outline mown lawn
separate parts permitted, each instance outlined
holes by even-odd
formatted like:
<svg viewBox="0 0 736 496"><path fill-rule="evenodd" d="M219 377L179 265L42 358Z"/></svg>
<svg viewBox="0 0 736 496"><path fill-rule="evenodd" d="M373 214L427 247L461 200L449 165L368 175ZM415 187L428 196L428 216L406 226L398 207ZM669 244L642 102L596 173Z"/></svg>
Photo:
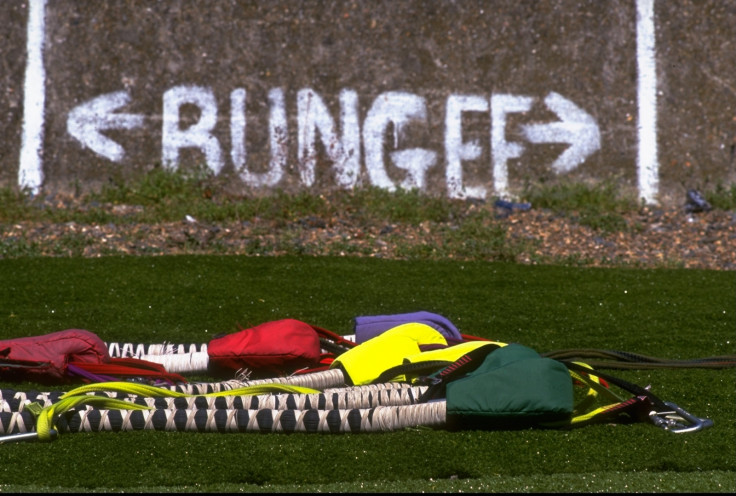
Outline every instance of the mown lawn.
<svg viewBox="0 0 736 496"><path fill-rule="evenodd" d="M216 334L287 317L297 318L342 334L351 334L355 316L429 310L446 316L464 333L524 344L541 352L570 348L604 348L677 359L733 354L736 337L736 276L731 271L595 269L475 262L419 262L345 258L166 256L133 258L67 259L23 258L0 261L0 339L36 335L71 328L89 329L106 341L145 343L165 342L206 343ZM415 429L387 434L313 435L305 434L205 434L149 432L67 434L52 442L0 445L0 491L262 492L459 491L603 491L736 492L735 394L733 370L629 370L614 374L651 389L658 395L716 423L712 429L678 436L648 424L591 426L570 431L546 430L449 432ZM29 390L39 385L2 382L3 389Z"/></svg>

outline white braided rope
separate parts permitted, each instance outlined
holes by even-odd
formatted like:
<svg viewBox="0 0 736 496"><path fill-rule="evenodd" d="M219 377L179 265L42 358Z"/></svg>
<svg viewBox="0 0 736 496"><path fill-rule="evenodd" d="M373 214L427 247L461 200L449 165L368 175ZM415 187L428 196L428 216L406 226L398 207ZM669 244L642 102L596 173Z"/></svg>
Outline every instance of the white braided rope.
<svg viewBox="0 0 736 496"><path fill-rule="evenodd" d="M167 372L180 374L191 373L202 373L208 371L209 357L207 351L194 352L181 354L146 354L138 356L136 358L160 364L164 367Z"/></svg>
<svg viewBox="0 0 736 496"><path fill-rule="evenodd" d="M414 404L426 390L426 386L413 386L401 383L387 383L363 386L328 389L321 393L280 393L257 395L242 395L215 397L195 396L183 398L164 397L160 398L147 397L139 398L135 395L110 391L105 391L87 394L140 403L143 402L147 406L160 409L186 408L191 409L233 409L235 404L239 402L246 405L256 402L260 408L273 409L311 409L322 403L321 409L329 410L338 409L371 408L378 406L396 406ZM0 412L23 411L29 403L36 402L45 407L53 404L60 393L37 393L15 392L11 398L0 397ZM91 406L87 406L88 409L96 409Z"/></svg>
<svg viewBox="0 0 736 496"><path fill-rule="evenodd" d="M341 369L331 369L322 371L299 375L295 375L284 377L269 378L254 380L233 380L210 383L189 383L171 386L164 386L170 389L190 394L204 394L208 392L213 392L230 390L252 385L275 384L282 384L306 387L319 390L323 390L327 388L344 386L346 382L344 374Z"/></svg>
<svg viewBox="0 0 736 496"><path fill-rule="evenodd" d="M198 344L194 343L188 344L176 344L164 342L159 344L141 344L110 342L105 344L111 358L138 358L145 359L144 356L167 355L179 355L195 353L207 353L208 347L207 343ZM344 335L343 338L349 341L355 342L355 335Z"/></svg>
<svg viewBox="0 0 736 496"><path fill-rule="evenodd" d="M390 432L407 428L423 426L436 428L443 427L446 422L446 401L404 406L383 406L367 409L317 410L208 410L204 422L199 410L118 411L98 410L99 415L90 410L76 411L72 418L67 419L66 428L61 428L60 432L72 432L71 425L80 426L74 432L84 432L150 430L207 432L306 432L333 433L362 432ZM183 411L186 418L184 429L178 426L174 416ZM165 416L164 426L156 426L153 419L156 414ZM243 425L238 422L238 415L242 415L246 412L248 417L247 425ZM122 418L122 423L114 428L110 417ZM131 419L135 415L143 417L143 426ZM309 415L317 418L310 428L306 421ZM285 428L286 411L289 420L294 422L289 428ZM335 415L339 415L339 423L334 421ZM91 415L95 415L95 422L90 421ZM359 424L355 419L359 415ZM271 418L264 419L264 415Z"/></svg>
<svg viewBox="0 0 736 496"><path fill-rule="evenodd" d="M145 344L123 343L111 342L106 344L110 357L115 358L141 358L146 355L164 355L183 354L203 352L207 352L207 344L176 344L164 342L159 344Z"/></svg>
<svg viewBox="0 0 736 496"><path fill-rule="evenodd" d="M163 365L167 372L180 374L193 373L202 373L208 371L209 359L207 344L190 344L187 351L186 345L160 344L151 344L147 345L127 343L108 343L108 352L111 358L135 358L156 363ZM327 350L321 350L324 354Z"/></svg>

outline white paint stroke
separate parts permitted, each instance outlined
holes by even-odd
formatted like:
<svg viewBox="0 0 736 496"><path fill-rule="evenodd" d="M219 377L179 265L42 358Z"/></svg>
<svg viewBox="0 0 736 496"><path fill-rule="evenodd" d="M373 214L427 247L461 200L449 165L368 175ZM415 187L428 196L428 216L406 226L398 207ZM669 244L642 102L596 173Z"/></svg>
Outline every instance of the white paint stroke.
<svg viewBox="0 0 736 496"><path fill-rule="evenodd" d="M214 128L217 123L217 103L211 87L191 86L176 86L166 91L163 96L162 143L162 162L167 169L177 170L179 166L180 150L184 148L199 148L205 157L207 165L215 175L219 173L223 166L221 145L213 133ZM185 104L196 105L200 110L199 119L185 129L181 129L181 117L180 110Z"/></svg>
<svg viewBox="0 0 736 496"><path fill-rule="evenodd" d="M29 189L33 194L37 194L43 182L43 149L45 109L45 70L43 60L43 47L45 36L45 12L46 0L30 0L29 5L27 32L27 59L24 86L24 94L22 136L18 181L19 187Z"/></svg>
<svg viewBox="0 0 736 496"><path fill-rule="evenodd" d="M125 90L112 93L104 94L77 106L70 112L67 121L67 132L85 147L114 162L120 162L125 156L125 152L122 146L100 132L109 129L133 129L144 125L144 116L136 114L112 113L117 109L126 105L130 102L130 96Z"/></svg>
<svg viewBox="0 0 736 496"><path fill-rule="evenodd" d="M522 126L522 130L526 138L533 143L565 143L570 145L565 151L558 156L551 166L557 173L569 172L585 161L589 156L600 148L600 133L598 125L592 116L558 93L550 92L544 101L547 107L559 117L560 121L542 124L532 124Z"/></svg>
<svg viewBox="0 0 736 496"><path fill-rule="evenodd" d="M397 188L389 177L385 167L384 146L385 135L389 126L393 124L394 138L394 148L398 147L402 132L402 128L413 121L425 122L427 118L426 102L424 98L414 94L402 92L386 92L377 97L368 111L363 125L363 144L365 152L365 164L371 184L380 188L393 191ZM424 153L419 149L412 149L418 160L418 169L414 170L411 174L423 174L424 170L431 165L432 160L429 155ZM401 165L405 167L410 158L406 154L394 155ZM410 182L416 182L413 178Z"/></svg>
<svg viewBox="0 0 736 496"><path fill-rule="evenodd" d="M302 183L310 188L314 184L317 161L316 137L319 132L326 155L334 165L336 182L341 188L352 188L357 183L360 171L360 127L358 113L358 95L354 90L343 89L340 94L342 135L338 133L337 126L322 97L310 88L300 89L297 95L298 149L298 164Z"/></svg>
<svg viewBox="0 0 736 496"><path fill-rule="evenodd" d="M492 94L491 99L491 143L493 171L494 190L499 197L511 197L508 187L508 160L520 158L525 149L520 143L506 141L506 135L507 115L511 113L524 113L530 110L534 100L533 97L509 94Z"/></svg>
<svg viewBox="0 0 736 496"><path fill-rule="evenodd" d="M463 141L462 130L462 122L463 114L467 112L477 112L488 113L490 104L488 97L477 95L449 95L446 104L445 132L446 180L448 196L453 199L477 198L486 199L486 188L480 185L468 186L464 185L462 162L466 161L475 160L481 156L482 149L477 140L467 142Z"/></svg>
<svg viewBox="0 0 736 496"><path fill-rule="evenodd" d="M652 204L657 203L659 176L657 129L657 85L654 10L654 0L637 0L637 56L638 78L638 153L637 162L639 195L647 203Z"/></svg>

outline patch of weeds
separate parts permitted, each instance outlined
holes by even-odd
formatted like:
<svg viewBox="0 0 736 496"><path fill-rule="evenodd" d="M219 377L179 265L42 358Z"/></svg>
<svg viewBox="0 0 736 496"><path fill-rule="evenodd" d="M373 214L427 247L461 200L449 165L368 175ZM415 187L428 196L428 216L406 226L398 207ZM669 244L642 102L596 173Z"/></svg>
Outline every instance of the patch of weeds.
<svg viewBox="0 0 736 496"><path fill-rule="evenodd" d="M291 194L281 191L276 191L273 196L266 198L258 199L255 206L261 206L263 210L254 209L256 215L275 221L282 225L285 225L306 216L327 217L331 216L332 210L323 195L317 195L307 192L300 192L296 194Z"/></svg>
<svg viewBox="0 0 736 496"><path fill-rule="evenodd" d="M25 198L23 194L16 189L12 188L0 188L0 219L7 220L5 221L21 218L25 215L27 215L27 208L25 204Z"/></svg>
<svg viewBox="0 0 736 496"><path fill-rule="evenodd" d="M331 242L327 247L328 255L333 256L367 255L371 253L370 248L360 246L352 243L349 240L343 239L342 240Z"/></svg>
<svg viewBox="0 0 736 496"><path fill-rule="evenodd" d="M224 255L230 253L230 247L226 244L219 240L216 240L209 243L208 248L208 252L218 255Z"/></svg>
<svg viewBox="0 0 736 496"><path fill-rule="evenodd" d="M439 222L444 222L459 216L465 202L454 202L445 198L429 196L415 189L411 190L399 190L392 192L376 187L365 187L336 197L338 203L342 204L342 210L348 213L358 222L381 222L417 224L424 221Z"/></svg>
<svg viewBox="0 0 736 496"><path fill-rule="evenodd" d="M579 182L560 182L553 184L528 185L524 192L524 198L532 204L534 208L549 209L557 214L576 219L579 223L601 232L618 232L626 229L627 225L623 214L637 210L637 202L632 198L621 194L613 181L605 181L600 183L589 185Z"/></svg>
<svg viewBox="0 0 736 496"><path fill-rule="evenodd" d="M274 247L276 251L280 251L292 255L307 255L312 254L312 248L302 240L297 231L286 229L277 239Z"/></svg>
<svg viewBox="0 0 736 496"><path fill-rule="evenodd" d="M0 258L37 257L43 255L42 250L38 244L21 238L8 238L4 239L0 239Z"/></svg>
<svg viewBox="0 0 736 496"><path fill-rule="evenodd" d="M443 227L442 232L443 245L441 250L447 257L451 255L455 258L466 259L474 259L494 261L516 261L519 255L523 250L523 243L509 239L505 228L491 219L491 213L486 211L480 211L467 218L457 226Z"/></svg>
<svg viewBox="0 0 736 496"><path fill-rule="evenodd" d="M127 254L125 252L114 247L104 245L99 248L99 252L100 256L116 256L123 255Z"/></svg>
<svg viewBox="0 0 736 496"><path fill-rule="evenodd" d="M714 209L731 210L736 209L736 184L732 184L728 187L721 182L719 182L714 189L705 193L706 199Z"/></svg>
<svg viewBox="0 0 736 496"><path fill-rule="evenodd" d="M273 248L270 244L262 242L260 238L253 238L245 241L244 250L245 254L252 256L262 256L269 255L273 253Z"/></svg>
<svg viewBox="0 0 736 496"><path fill-rule="evenodd" d="M144 255L160 255L165 253L164 249L146 244L135 246L137 254Z"/></svg>
<svg viewBox="0 0 736 496"><path fill-rule="evenodd" d="M55 255L78 257L83 256L85 248L88 246L94 245L94 240L81 233L69 233L62 235L51 244L51 252Z"/></svg>
<svg viewBox="0 0 736 496"><path fill-rule="evenodd" d="M91 194L89 198L93 202L113 204L131 204L145 207L140 214L134 216L140 221L178 220L187 215L203 214L216 207L213 196L215 178L207 168L203 166L192 170L170 170L160 167L156 167L131 184L116 182L103 186L100 192Z"/></svg>
<svg viewBox="0 0 736 496"><path fill-rule="evenodd" d="M553 263L557 265L561 265L571 267L584 267L594 265L595 260L576 253L565 256L559 256L553 258Z"/></svg>
<svg viewBox="0 0 736 496"><path fill-rule="evenodd" d="M426 244L418 244L404 243L399 239L395 248L395 252L400 258L410 260L429 260L437 258L437 247L432 244L424 243Z"/></svg>

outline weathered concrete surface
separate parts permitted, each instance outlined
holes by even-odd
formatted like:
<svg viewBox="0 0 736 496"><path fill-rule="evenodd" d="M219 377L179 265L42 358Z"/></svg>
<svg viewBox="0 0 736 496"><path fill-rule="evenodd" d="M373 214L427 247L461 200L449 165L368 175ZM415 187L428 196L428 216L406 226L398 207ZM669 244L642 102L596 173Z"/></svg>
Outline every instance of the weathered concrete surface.
<svg viewBox="0 0 736 496"><path fill-rule="evenodd" d="M637 187L637 77L635 0L473 1L452 2L246 1L57 1L47 3L44 61L47 73L43 161L44 190L94 187L111 180L126 180L158 164L185 168L205 164L241 188L265 191L274 188L319 190L361 184L420 185L432 194L449 194L448 162L458 159L468 196L497 195L499 158L491 127L501 122L501 144L520 148L506 160L508 192L518 191L526 183L563 177L581 181L614 178L633 190ZM736 182L736 4L717 0L671 2L655 1L658 90L659 199L681 202L686 188ZM22 124L27 2L10 0L0 10L3 25L0 122L3 144L0 156L0 183L17 185ZM344 98L357 97L358 176L340 176L317 131L314 182L310 181L306 158L298 156L298 135L310 128L297 105L299 92L308 88L325 104L340 134ZM587 113L597 126L601 142L569 171L557 173L552 166L569 145L533 142L523 127L560 120L544 101L552 93ZM113 112L131 115L135 124L101 131L120 147L115 157L91 149L69 130L70 115L84 103L121 92L130 98ZM286 167L275 183L265 185L272 155L269 143L269 113L278 89L282 91L287 132L277 135ZM210 145L180 147L177 161L171 162L172 134L204 123L203 104L182 103L193 94L214 96L214 125L199 133ZM235 166L232 152L233 99L246 90L245 162ZM406 123L381 127L375 104L389 92L408 98L404 116L396 105L383 113ZM506 113L504 121L492 116L496 96L523 99L528 109ZM465 97L465 111L454 124L448 123L448 105ZM447 136L459 121L460 143ZM178 108L179 122L163 131ZM425 159L426 179L415 165ZM166 110L166 98L180 103ZM402 164L400 150L411 150ZM462 145L477 139L476 149ZM188 94L176 101L177 89Z"/></svg>

